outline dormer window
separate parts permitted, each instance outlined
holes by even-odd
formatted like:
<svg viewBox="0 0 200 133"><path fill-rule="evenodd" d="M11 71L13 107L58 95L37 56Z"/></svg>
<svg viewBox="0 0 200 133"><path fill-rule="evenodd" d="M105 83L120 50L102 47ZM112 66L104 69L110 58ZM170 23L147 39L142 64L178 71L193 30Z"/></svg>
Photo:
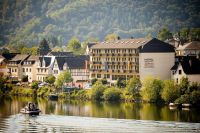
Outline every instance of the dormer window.
<svg viewBox="0 0 200 133"><path fill-rule="evenodd" d="M67 63L64 63L63 68L63 70L66 70L67 68Z"/></svg>
<svg viewBox="0 0 200 133"><path fill-rule="evenodd" d="M47 66L45 64L44 58L42 63L43 67Z"/></svg>

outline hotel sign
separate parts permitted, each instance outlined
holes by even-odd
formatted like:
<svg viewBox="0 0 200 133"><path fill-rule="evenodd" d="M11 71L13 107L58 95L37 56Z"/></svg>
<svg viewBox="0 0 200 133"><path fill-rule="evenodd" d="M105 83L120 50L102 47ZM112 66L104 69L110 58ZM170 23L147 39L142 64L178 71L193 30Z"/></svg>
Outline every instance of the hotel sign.
<svg viewBox="0 0 200 133"><path fill-rule="evenodd" d="M144 59L144 68L154 68L154 63L152 58L146 58L148 59Z"/></svg>

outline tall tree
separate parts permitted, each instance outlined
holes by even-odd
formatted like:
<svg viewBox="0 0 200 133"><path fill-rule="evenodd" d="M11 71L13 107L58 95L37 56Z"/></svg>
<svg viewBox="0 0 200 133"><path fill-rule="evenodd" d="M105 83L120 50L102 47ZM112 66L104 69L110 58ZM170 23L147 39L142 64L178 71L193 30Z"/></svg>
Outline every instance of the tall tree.
<svg viewBox="0 0 200 133"><path fill-rule="evenodd" d="M71 73L69 71L65 71L61 73L60 73L57 78L55 82L55 85L59 88L63 88L61 87L65 84L63 83L69 83L73 81L72 76L71 78Z"/></svg>
<svg viewBox="0 0 200 133"><path fill-rule="evenodd" d="M72 38L71 38L67 45L67 47L68 51L75 52L79 51L81 48L81 44L79 40L75 37L74 37Z"/></svg>
<svg viewBox="0 0 200 133"><path fill-rule="evenodd" d="M106 36L104 40L107 41L111 41L116 40L120 38L117 34L112 33L110 34L109 34Z"/></svg>
<svg viewBox="0 0 200 133"><path fill-rule="evenodd" d="M168 39L172 39L173 38L172 34L169 30L169 28L168 30L165 26L165 28L163 28L159 31L157 36L158 38L159 39L163 41L167 40Z"/></svg>
<svg viewBox="0 0 200 133"><path fill-rule="evenodd" d="M45 55L52 50L50 48L48 44L48 43L45 38L44 38L39 45L38 52L39 55Z"/></svg>
<svg viewBox="0 0 200 133"><path fill-rule="evenodd" d="M161 93L163 86L162 88L163 84L162 81L158 79L156 79L152 77L146 77L142 82L141 95L143 99L143 100L153 102L159 101L161 98L160 91Z"/></svg>

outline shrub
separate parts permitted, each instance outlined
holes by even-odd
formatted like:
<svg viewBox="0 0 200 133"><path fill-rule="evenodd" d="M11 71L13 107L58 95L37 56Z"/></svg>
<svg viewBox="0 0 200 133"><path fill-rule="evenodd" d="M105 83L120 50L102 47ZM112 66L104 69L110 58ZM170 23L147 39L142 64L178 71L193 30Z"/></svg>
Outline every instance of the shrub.
<svg viewBox="0 0 200 133"><path fill-rule="evenodd" d="M52 92L52 88L48 87L42 87L38 89L37 92L37 96L42 97L46 97Z"/></svg>
<svg viewBox="0 0 200 133"><path fill-rule="evenodd" d="M102 83L101 81L97 81L93 86L91 92L91 99L98 100L102 100L103 96L103 93L106 88L105 87Z"/></svg>
<svg viewBox="0 0 200 133"><path fill-rule="evenodd" d="M120 100L121 90L120 90L116 88L112 88L114 87L110 88L109 88L104 91L103 96L104 100L109 101L116 101Z"/></svg>
<svg viewBox="0 0 200 133"><path fill-rule="evenodd" d="M34 90L29 88L18 87L14 87L11 91L10 94L12 95L16 95L29 96L33 96L34 94Z"/></svg>
<svg viewBox="0 0 200 133"><path fill-rule="evenodd" d="M135 76L129 80L127 84L126 90L132 95L132 97L136 99L137 98L139 98L140 94L139 93L141 85L141 83L139 79L140 78L138 78Z"/></svg>
<svg viewBox="0 0 200 133"><path fill-rule="evenodd" d="M45 79L45 83L46 82L50 84L54 84L56 78L54 78L56 77L52 75L48 75Z"/></svg>
<svg viewBox="0 0 200 133"><path fill-rule="evenodd" d="M194 90L191 94L191 98L192 104L200 104L200 90Z"/></svg>
<svg viewBox="0 0 200 133"><path fill-rule="evenodd" d="M126 80L123 78L119 77L116 84L118 88L125 88L126 86Z"/></svg>
<svg viewBox="0 0 200 133"><path fill-rule="evenodd" d="M160 93L162 89L163 85L162 87L162 81L158 79L150 77L146 77L142 83L141 94L141 95L143 99L144 100L150 102L156 102L160 100L161 100L161 96Z"/></svg>
<svg viewBox="0 0 200 133"><path fill-rule="evenodd" d="M164 87L161 93L161 97L164 98L162 99L166 101L164 102L169 102L167 103L172 102L173 102L178 98L178 94L179 95L177 86L175 85L173 80L167 80L165 81L164 82Z"/></svg>
<svg viewBox="0 0 200 133"><path fill-rule="evenodd" d="M36 82L32 82L31 87L32 89L36 89L37 90L38 89L38 85L39 83L35 81Z"/></svg>
<svg viewBox="0 0 200 133"><path fill-rule="evenodd" d="M102 78L104 79L101 79L102 84L105 85L108 83L106 78Z"/></svg>
<svg viewBox="0 0 200 133"><path fill-rule="evenodd" d="M97 79L95 78L94 77L91 81L92 85L94 85L96 83Z"/></svg>
<svg viewBox="0 0 200 133"><path fill-rule="evenodd" d="M0 89L0 98L3 94L3 93Z"/></svg>
<svg viewBox="0 0 200 133"><path fill-rule="evenodd" d="M191 100L190 95L186 94L182 95L181 94L181 98L180 96L179 98L175 100L175 103L181 103L179 104L186 103L191 103Z"/></svg>
<svg viewBox="0 0 200 133"><path fill-rule="evenodd" d="M133 95L126 89L123 91L122 90L121 98L122 100L129 101L134 101Z"/></svg>

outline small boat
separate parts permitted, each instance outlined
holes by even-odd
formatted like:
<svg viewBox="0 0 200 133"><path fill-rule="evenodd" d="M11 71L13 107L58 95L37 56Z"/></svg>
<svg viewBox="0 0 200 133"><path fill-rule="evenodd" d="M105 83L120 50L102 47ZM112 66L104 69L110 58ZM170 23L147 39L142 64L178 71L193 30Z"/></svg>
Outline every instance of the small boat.
<svg viewBox="0 0 200 133"><path fill-rule="evenodd" d="M193 104L185 103L181 105L183 106L181 107L186 108L190 108L192 105Z"/></svg>
<svg viewBox="0 0 200 133"><path fill-rule="evenodd" d="M172 110L180 108L180 104L178 103L169 103L169 107L171 111Z"/></svg>
<svg viewBox="0 0 200 133"><path fill-rule="evenodd" d="M20 112L20 113L32 115L40 115L38 114L42 111L39 109L38 109L36 104L34 103L28 103L28 105L21 109Z"/></svg>
<svg viewBox="0 0 200 133"><path fill-rule="evenodd" d="M50 100L58 100L58 95L56 94L49 94L49 96L48 96Z"/></svg>

